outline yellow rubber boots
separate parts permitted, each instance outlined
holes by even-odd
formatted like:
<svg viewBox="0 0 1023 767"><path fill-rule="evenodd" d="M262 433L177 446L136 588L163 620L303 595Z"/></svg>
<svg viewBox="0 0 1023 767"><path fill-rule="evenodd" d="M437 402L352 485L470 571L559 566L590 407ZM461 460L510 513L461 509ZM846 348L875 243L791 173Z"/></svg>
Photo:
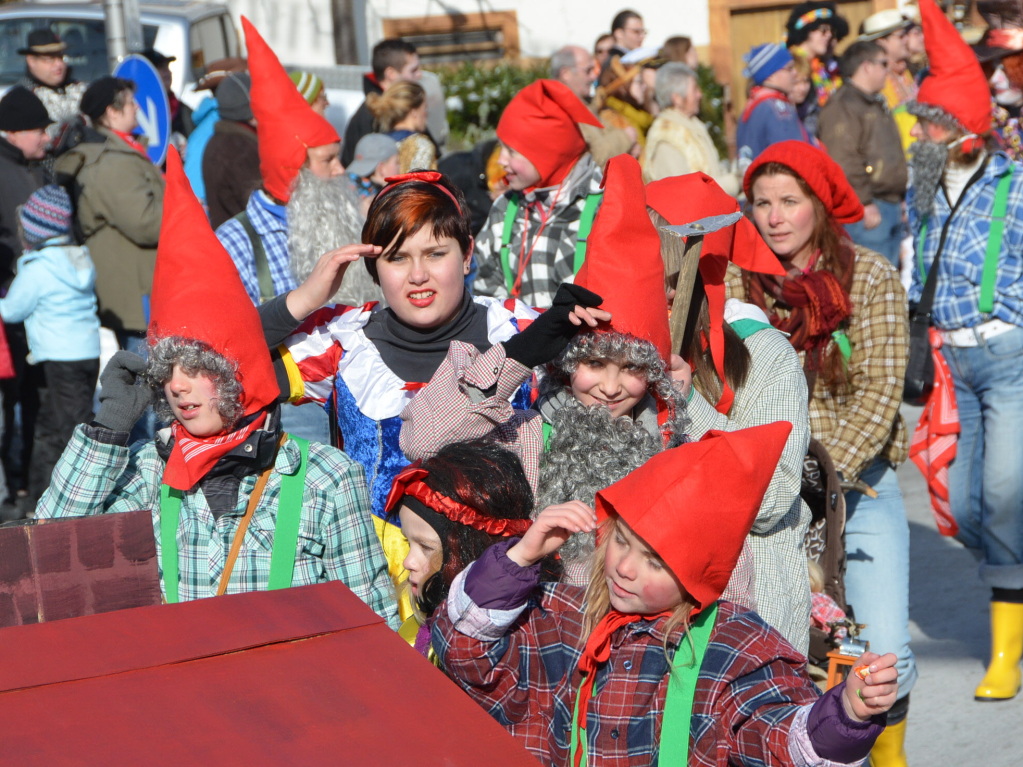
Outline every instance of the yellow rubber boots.
<svg viewBox="0 0 1023 767"><path fill-rule="evenodd" d="M869 767L908 767L904 746L907 720L903 720L896 724L887 726L877 739L869 755Z"/></svg>
<svg viewBox="0 0 1023 767"><path fill-rule="evenodd" d="M1020 660L1023 655L1023 604L994 601L990 603L992 643L991 659L986 674L975 692L975 701L995 701L1012 699L1020 692L1021 682Z"/></svg>

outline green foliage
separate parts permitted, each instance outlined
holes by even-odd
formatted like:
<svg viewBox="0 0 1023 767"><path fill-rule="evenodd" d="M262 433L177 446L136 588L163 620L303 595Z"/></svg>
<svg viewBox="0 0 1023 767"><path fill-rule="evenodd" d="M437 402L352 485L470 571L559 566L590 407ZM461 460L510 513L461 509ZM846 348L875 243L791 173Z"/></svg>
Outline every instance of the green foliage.
<svg viewBox="0 0 1023 767"><path fill-rule="evenodd" d="M448 117L451 133L450 144L467 147L494 135L499 117L510 100L523 88L536 80L548 76L548 63L544 61L523 66L502 61L494 64L483 62L464 62L460 65L448 67L431 67L440 77L447 101Z"/></svg>
<svg viewBox="0 0 1023 767"><path fill-rule="evenodd" d="M701 64L697 68L698 83L703 95L700 112L700 118L704 122L722 160L728 158L724 124L724 115L726 106L724 95L724 87L716 81L713 70L708 66Z"/></svg>

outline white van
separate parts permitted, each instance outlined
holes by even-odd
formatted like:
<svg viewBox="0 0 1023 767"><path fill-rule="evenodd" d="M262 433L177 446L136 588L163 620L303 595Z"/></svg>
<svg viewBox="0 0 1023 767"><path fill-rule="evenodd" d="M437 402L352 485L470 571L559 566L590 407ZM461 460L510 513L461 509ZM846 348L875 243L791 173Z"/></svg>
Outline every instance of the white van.
<svg viewBox="0 0 1023 767"><path fill-rule="evenodd" d="M75 79L87 82L109 73L103 4L101 0L85 0L81 2L22 2L0 5L0 93L14 85L25 73L24 57L16 52L25 46L28 32L47 25L68 45L67 58ZM194 84L204 72L206 63L239 54L238 36L228 9L225 5L189 0L161 0L157 3L140 3L140 10L144 44L177 59L170 64L175 93L187 103L195 107Z"/></svg>

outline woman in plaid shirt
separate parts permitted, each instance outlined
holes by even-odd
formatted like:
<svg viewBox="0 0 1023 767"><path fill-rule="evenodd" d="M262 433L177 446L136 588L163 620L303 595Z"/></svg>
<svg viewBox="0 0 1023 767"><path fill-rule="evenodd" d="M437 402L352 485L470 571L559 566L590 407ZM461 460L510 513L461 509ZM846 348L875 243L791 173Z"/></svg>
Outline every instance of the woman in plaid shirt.
<svg viewBox="0 0 1023 767"><path fill-rule="evenodd" d="M434 627L434 643L446 672L545 765L599 764L608 767L665 764L723 767L727 764L810 766L859 763L881 730L897 690L894 655L864 654L859 671L821 697L805 670L805 660L755 614L720 599L792 427L782 422L734 432L711 432L703 440L660 453L623 480L597 494L595 510L577 501L546 508L521 539L496 544L456 579ZM558 549L574 533L598 528L600 543L593 557L588 588L538 584L538 562Z"/></svg>

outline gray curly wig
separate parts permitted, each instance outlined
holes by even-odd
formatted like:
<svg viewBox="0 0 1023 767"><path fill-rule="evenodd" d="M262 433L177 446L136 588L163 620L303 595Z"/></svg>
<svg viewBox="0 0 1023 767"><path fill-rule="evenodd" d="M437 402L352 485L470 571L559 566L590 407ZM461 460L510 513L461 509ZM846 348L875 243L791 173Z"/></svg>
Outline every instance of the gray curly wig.
<svg viewBox="0 0 1023 767"><path fill-rule="evenodd" d="M157 339L151 347L145 379L158 394L154 408L159 418L165 421L173 420L173 414L163 391L164 385L171 379L175 365L179 365L185 373L191 376L201 374L210 377L216 388L216 406L227 431L231 431L243 414L242 387L237 378L237 366L203 342L178 336L165 336Z"/></svg>

